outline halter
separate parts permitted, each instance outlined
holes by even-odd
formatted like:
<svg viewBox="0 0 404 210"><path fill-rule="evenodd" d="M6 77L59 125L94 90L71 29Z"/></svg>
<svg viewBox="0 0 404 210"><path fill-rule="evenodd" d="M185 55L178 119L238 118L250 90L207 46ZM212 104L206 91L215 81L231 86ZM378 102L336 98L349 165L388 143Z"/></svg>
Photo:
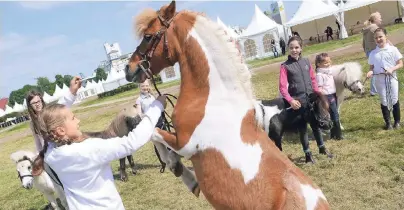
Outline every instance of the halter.
<svg viewBox="0 0 404 210"><path fill-rule="evenodd" d="M22 183L23 178L27 177L31 177L32 179L33 175L31 174L26 174L21 176L20 172L17 170L18 176L18 177ZM17 161L17 163L19 163L25 161L29 161L32 166L32 162L28 157L24 156L23 158Z"/></svg>
<svg viewBox="0 0 404 210"><path fill-rule="evenodd" d="M163 25L160 29L159 31L158 31L149 38L143 38L142 41L135 51L135 53L139 54L142 59L138 65L142 71L146 74L147 78L149 79L153 78L153 75L150 69L151 65L150 60L153 56L155 50L157 46L160 42L162 37L164 36L163 49L164 53L166 54L166 58L170 65L172 66L175 64L171 61L168 49L167 31L170 25L177 13L169 20L165 20L159 13L158 17L160 21ZM134 73L137 74L137 72Z"/></svg>
<svg viewBox="0 0 404 210"><path fill-rule="evenodd" d="M345 88L346 88L351 91L354 92L354 90L352 88L353 86L362 81L359 80L356 80L350 84L349 86L345 80L344 83L343 82ZM366 78L365 81L366 83Z"/></svg>

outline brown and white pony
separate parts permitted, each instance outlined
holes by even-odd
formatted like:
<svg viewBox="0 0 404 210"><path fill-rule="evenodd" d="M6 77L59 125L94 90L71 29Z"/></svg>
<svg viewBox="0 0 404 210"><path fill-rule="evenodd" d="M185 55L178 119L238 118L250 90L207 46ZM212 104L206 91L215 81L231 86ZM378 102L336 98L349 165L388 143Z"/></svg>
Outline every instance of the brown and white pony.
<svg viewBox="0 0 404 210"><path fill-rule="evenodd" d="M152 138L158 139L181 155L191 160L202 192L213 207L219 209L330 209L329 205L322 191L271 142L266 134L255 121L254 97L250 81L251 73L241 60L233 43L228 42L223 30L213 21L198 13L187 11L176 12L175 1L157 11L145 10L137 18L136 28L138 33L143 36L142 42L133 54L126 68L126 77L129 81L142 82L149 76L157 74L164 68L179 62L181 74L180 94L172 115L172 120L176 131L175 135L162 130Z"/></svg>

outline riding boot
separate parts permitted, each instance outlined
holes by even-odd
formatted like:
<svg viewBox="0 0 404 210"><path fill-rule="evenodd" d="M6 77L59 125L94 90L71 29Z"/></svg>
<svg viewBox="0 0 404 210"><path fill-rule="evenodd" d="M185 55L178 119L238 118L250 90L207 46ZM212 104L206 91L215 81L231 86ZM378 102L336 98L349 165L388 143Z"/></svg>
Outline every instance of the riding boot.
<svg viewBox="0 0 404 210"><path fill-rule="evenodd" d="M336 128L335 124L334 124L330 131L330 139L336 139Z"/></svg>
<svg viewBox="0 0 404 210"><path fill-rule="evenodd" d="M383 116L385 122L385 126L384 129L387 130L391 130L392 128L391 122L390 119L390 110L389 112L388 107L381 104L381 108Z"/></svg>
<svg viewBox="0 0 404 210"><path fill-rule="evenodd" d="M333 159L333 154L330 153L325 147L326 146L323 146L319 148L319 152L320 154L327 155L327 157L331 159L332 157Z"/></svg>
<svg viewBox="0 0 404 210"><path fill-rule="evenodd" d="M310 162L314 164L315 162L313 158L312 154L309 150L308 152L305 152L305 163L309 163Z"/></svg>
<svg viewBox="0 0 404 210"><path fill-rule="evenodd" d="M398 100L397 102L394 106L393 104L393 112L394 122L395 120L393 127L393 128L397 129L400 128L400 116L401 118L400 109L400 105Z"/></svg>
<svg viewBox="0 0 404 210"><path fill-rule="evenodd" d="M342 134L341 125L340 127L340 122L338 121L336 121L333 127L335 130L334 129L335 133L335 138L333 139L339 140L343 140L344 138Z"/></svg>

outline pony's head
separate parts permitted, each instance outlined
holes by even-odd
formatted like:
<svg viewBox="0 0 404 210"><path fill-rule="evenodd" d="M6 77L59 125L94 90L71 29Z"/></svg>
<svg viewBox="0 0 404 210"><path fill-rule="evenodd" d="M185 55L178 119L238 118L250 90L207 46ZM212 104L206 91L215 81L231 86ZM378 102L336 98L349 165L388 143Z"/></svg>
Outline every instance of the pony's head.
<svg viewBox="0 0 404 210"><path fill-rule="evenodd" d="M345 82L344 83L344 87L351 91L352 93L357 94L364 94L365 92L364 86L362 82L359 80L355 80L355 81L350 84L349 84Z"/></svg>
<svg viewBox="0 0 404 210"><path fill-rule="evenodd" d="M175 32L173 29L175 23L173 21L176 15L176 5L174 0L168 5L162 6L158 12L151 9L147 9L137 16L136 21L136 29L138 36L143 38L140 44L132 55L125 69L126 79L131 82L142 82L153 75L157 74L166 67L174 65L177 61L174 49L175 49L178 42L175 37Z"/></svg>
<svg viewBox="0 0 404 210"><path fill-rule="evenodd" d="M23 187L26 189L31 189L33 186L32 164L32 163L35 158L35 157L34 153L27 151L18 151L16 152L15 152L10 155L10 159L16 164L18 176L21 182Z"/></svg>
<svg viewBox="0 0 404 210"><path fill-rule="evenodd" d="M325 130L329 130L331 129L333 125L329 112L329 104L327 99L324 95L316 93L313 93L309 95L309 105L310 109L308 113L308 122L310 122L315 125L321 129Z"/></svg>

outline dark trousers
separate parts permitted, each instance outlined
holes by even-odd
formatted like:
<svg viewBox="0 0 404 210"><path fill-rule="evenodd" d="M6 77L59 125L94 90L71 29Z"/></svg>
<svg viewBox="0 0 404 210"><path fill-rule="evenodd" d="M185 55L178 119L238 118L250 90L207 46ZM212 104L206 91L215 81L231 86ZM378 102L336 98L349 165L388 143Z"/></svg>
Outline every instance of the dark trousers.
<svg viewBox="0 0 404 210"><path fill-rule="evenodd" d="M308 135L307 128L307 124L309 123L311 127L314 137L319 148L324 147L324 143L322 135L320 130L317 125L312 122L307 122L307 118L305 116L308 114L309 110L308 103L306 102L302 102L301 100L301 108L297 110L289 109L287 119L293 120L300 116L303 119L297 124L298 128L300 140L303 148L304 153L310 152ZM290 103L286 102L287 107L290 107Z"/></svg>
<svg viewBox="0 0 404 210"><path fill-rule="evenodd" d="M286 51L285 47L283 47L281 48L282 52L282 55L285 55Z"/></svg>

